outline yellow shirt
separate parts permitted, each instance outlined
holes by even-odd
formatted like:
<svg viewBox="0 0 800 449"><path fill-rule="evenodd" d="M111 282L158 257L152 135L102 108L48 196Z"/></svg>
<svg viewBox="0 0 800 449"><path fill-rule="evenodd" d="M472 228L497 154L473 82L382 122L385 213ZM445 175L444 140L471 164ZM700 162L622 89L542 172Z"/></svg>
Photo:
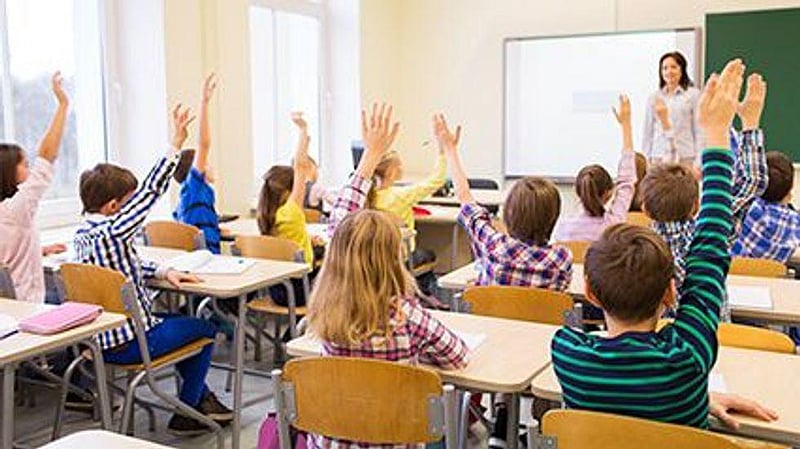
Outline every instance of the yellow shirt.
<svg viewBox="0 0 800 449"><path fill-rule="evenodd" d="M446 163L444 155L439 155L436 162L433 173L425 180L419 183L408 186L398 187L393 187L377 190L375 198L375 208L393 213L400 217L406 226L410 229L415 230L415 221L413 211L413 207L418 203L428 197L444 185L446 174Z"/></svg>
<svg viewBox="0 0 800 449"><path fill-rule="evenodd" d="M287 239L293 241L303 250L304 260L309 265L313 265L313 252L311 240L307 230L305 215L303 210L295 201L289 200L276 211L275 236Z"/></svg>

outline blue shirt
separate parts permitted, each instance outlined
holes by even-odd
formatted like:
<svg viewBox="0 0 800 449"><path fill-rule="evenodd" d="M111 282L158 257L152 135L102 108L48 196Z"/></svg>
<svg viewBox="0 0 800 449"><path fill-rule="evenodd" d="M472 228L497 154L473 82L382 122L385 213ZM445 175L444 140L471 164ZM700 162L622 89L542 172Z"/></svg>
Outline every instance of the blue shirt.
<svg viewBox="0 0 800 449"><path fill-rule="evenodd" d="M787 205L768 202L758 197L752 204L743 221L740 236L733 246L731 251L734 256L740 256L771 259L784 263L790 259L793 253L800 245L800 213L793 210Z"/></svg>
<svg viewBox="0 0 800 449"><path fill-rule="evenodd" d="M205 179L205 175L193 166L182 184L180 191L179 202L173 216L176 220L196 227L204 233L207 249L214 254L220 254L220 231L218 217L215 208L215 192Z"/></svg>

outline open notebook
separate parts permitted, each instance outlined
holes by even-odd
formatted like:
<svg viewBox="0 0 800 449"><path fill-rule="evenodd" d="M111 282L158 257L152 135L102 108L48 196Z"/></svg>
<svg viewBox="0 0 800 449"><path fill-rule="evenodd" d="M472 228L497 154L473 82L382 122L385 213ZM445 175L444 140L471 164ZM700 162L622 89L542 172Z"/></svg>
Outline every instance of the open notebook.
<svg viewBox="0 0 800 449"><path fill-rule="evenodd" d="M18 329L18 321L12 317L8 315L4 314L0 314L0 339L4 338L15 333Z"/></svg>
<svg viewBox="0 0 800 449"><path fill-rule="evenodd" d="M469 349L470 351L474 351L484 343L488 335L481 333L473 333L461 331L454 330L453 332L463 340Z"/></svg>
<svg viewBox="0 0 800 449"><path fill-rule="evenodd" d="M769 287L763 286L736 286L728 285L727 291L730 304L734 307L747 308L764 309L769 310L773 308L773 304Z"/></svg>
<svg viewBox="0 0 800 449"><path fill-rule="evenodd" d="M207 250L197 250L174 258L165 263L171 268L177 270L201 275L204 274L241 274L255 264L255 261L238 257L225 256L215 255Z"/></svg>

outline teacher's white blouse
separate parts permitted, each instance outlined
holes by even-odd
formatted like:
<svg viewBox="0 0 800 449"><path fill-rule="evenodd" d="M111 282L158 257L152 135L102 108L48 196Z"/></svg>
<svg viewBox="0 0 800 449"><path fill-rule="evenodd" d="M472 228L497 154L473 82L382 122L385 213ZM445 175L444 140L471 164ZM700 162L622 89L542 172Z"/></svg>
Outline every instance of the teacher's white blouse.
<svg viewBox="0 0 800 449"><path fill-rule="evenodd" d="M661 158L671 162L676 162L680 159L695 158L700 154L703 148L704 141L701 129L698 124L696 112L700 91L693 86L686 89L678 87L673 94L667 94L666 87L650 95L647 101L642 148L642 152L649 158ZM661 97L669 111L672 128L668 133L664 130L654 111L654 105L657 97Z"/></svg>

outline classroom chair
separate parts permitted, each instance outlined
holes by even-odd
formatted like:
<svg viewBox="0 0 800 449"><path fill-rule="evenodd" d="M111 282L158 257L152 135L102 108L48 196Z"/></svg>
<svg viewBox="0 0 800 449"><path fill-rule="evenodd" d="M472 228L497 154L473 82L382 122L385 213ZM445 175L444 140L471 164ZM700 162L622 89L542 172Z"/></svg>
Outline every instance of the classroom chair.
<svg viewBox="0 0 800 449"><path fill-rule="evenodd" d="M628 212L626 222L630 224L650 228L652 221L647 215L642 212Z"/></svg>
<svg viewBox="0 0 800 449"><path fill-rule="evenodd" d="M786 266L779 262L773 260L744 257L732 257L729 274L734 275L741 275L761 277L779 278L787 276L787 270Z"/></svg>
<svg viewBox="0 0 800 449"><path fill-rule="evenodd" d="M4 265L0 263L0 298L12 299L16 299L15 289L13 283L13 281L10 274L10 270Z"/></svg>
<svg viewBox="0 0 800 449"><path fill-rule="evenodd" d="M790 354L796 354L796 349L793 340L788 336L780 332L769 329L759 327L740 324L728 323L720 323L717 333L718 341L720 345L734 347Z"/></svg>
<svg viewBox="0 0 800 449"><path fill-rule="evenodd" d="M481 190L499 190L499 184L494 179L482 178L468 178L468 185L470 189Z"/></svg>
<svg viewBox="0 0 800 449"><path fill-rule="evenodd" d="M314 209L305 208L304 211L305 218L307 223L321 223L323 215L321 211Z"/></svg>
<svg viewBox="0 0 800 449"><path fill-rule="evenodd" d="M287 239L269 236L245 236L241 235L236 237L234 245L238 253L244 257L293 262L302 262L302 251L297 244ZM275 348L275 359L278 360L283 348L281 340L281 323L284 318L288 320L289 314L289 308L276 304L270 296L266 295L248 302L248 309L262 317L274 317L274 335L269 335L265 331L266 320L261 319L257 321L256 346L256 359L261 360L261 336L266 336L273 344ZM307 314L307 307L295 307L295 316L302 317ZM307 283L305 287L307 299L309 290Z"/></svg>
<svg viewBox="0 0 800 449"><path fill-rule="evenodd" d="M528 448L572 449L662 449L685 448L720 449L769 448L774 449L786 447L770 443L741 439L696 428L625 416L588 411L559 409L548 411L543 417L540 430L534 422L528 426Z"/></svg>
<svg viewBox="0 0 800 449"><path fill-rule="evenodd" d="M272 375L279 426L279 440L282 449L291 449L290 425L300 430L339 439L379 444L435 443L444 437L445 448L453 449L457 448L456 393L453 385L443 385L438 374L427 368L364 358L326 357L314 357L290 360L282 370L273 370Z"/></svg>
<svg viewBox="0 0 800 449"><path fill-rule="evenodd" d="M151 246L177 249L187 251L191 251L205 248L205 237L201 230L193 226L175 221L152 221L145 225L144 229L145 245Z"/></svg>
<svg viewBox="0 0 800 449"><path fill-rule="evenodd" d="M467 288L463 293L462 299L470 305L472 314L494 317L558 325L563 325L574 309L574 302L571 296L567 294L546 289L529 287L491 285L493 286L475 286Z"/></svg>
<svg viewBox="0 0 800 449"><path fill-rule="evenodd" d="M210 338L201 338L161 357L151 359L141 311L133 287L122 274L116 271L93 265L68 263L61 266L60 271L64 283L66 300L76 301L100 305L105 311L124 314L132 320L136 339L143 359L142 363L130 365L118 365L105 362L109 367L128 373L128 384L123 393L125 397L120 428L120 433L133 433L133 413L134 401L154 407L164 407L137 398L134 391L144 379L154 395L168 404L167 410L176 410L207 425L216 433L218 449L223 448L224 440L220 425L181 401L175 395L164 392L158 385L156 373L167 368L171 368L179 362L197 354L207 346L215 342ZM62 390L56 422L60 423L63 417L64 404L66 400L66 390ZM121 390L110 382L112 389Z"/></svg>
<svg viewBox="0 0 800 449"><path fill-rule="evenodd" d="M578 264L584 263L586 253L588 249L592 242L586 241L562 241L560 242L555 242L558 244L567 247L571 252L573 256L573 263Z"/></svg>

